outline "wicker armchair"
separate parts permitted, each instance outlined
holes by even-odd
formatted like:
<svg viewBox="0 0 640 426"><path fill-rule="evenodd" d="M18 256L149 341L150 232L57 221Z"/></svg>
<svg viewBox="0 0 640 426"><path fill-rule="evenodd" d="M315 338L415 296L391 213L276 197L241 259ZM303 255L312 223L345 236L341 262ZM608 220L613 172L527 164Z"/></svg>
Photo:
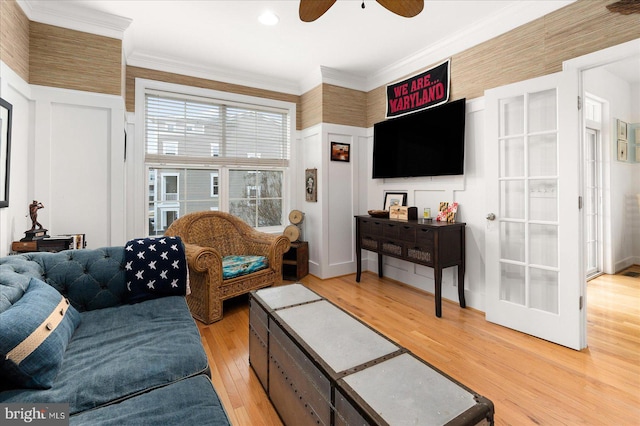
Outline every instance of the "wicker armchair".
<svg viewBox="0 0 640 426"><path fill-rule="evenodd" d="M223 300L247 293L255 289L282 283L282 255L290 248L290 242L286 237L259 232L237 217L227 213L215 211L205 211L185 215L174 221L164 233L168 236L180 236L185 244L189 267L191 294L187 296L187 301L193 317L207 325L223 318ZM268 257L268 268L230 279L223 279L222 257L229 255L259 255Z"/></svg>

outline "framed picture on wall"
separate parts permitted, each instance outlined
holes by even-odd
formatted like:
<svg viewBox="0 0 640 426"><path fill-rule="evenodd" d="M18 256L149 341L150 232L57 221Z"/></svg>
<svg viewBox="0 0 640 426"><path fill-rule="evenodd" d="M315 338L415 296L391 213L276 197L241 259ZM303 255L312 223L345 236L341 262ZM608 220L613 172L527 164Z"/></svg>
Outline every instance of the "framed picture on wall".
<svg viewBox="0 0 640 426"><path fill-rule="evenodd" d="M627 123L623 121L618 119L617 122L617 129L618 139L621 140L626 141L627 139Z"/></svg>
<svg viewBox="0 0 640 426"><path fill-rule="evenodd" d="M334 142L331 142L331 161L337 161L350 162L350 144Z"/></svg>
<svg viewBox="0 0 640 426"><path fill-rule="evenodd" d="M309 202L317 202L317 168L311 169L305 169L305 200Z"/></svg>
<svg viewBox="0 0 640 426"><path fill-rule="evenodd" d="M0 207L9 207L9 186L10 170L11 148L11 132L12 110L12 105L0 97Z"/></svg>
<svg viewBox="0 0 640 426"><path fill-rule="evenodd" d="M391 206L406 206L407 200L407 192L400 192L390 191L385 193L384 202L383 206L384 206L383 210L389 211Z"/></svg>
<svg viewBox="0 0 640 426"><path fill-rule="evenodd" d="M622 140L618 140L618 161L624 161L626 162L628 158L628 151L627 153L628 146L627 142Z"/></svg>

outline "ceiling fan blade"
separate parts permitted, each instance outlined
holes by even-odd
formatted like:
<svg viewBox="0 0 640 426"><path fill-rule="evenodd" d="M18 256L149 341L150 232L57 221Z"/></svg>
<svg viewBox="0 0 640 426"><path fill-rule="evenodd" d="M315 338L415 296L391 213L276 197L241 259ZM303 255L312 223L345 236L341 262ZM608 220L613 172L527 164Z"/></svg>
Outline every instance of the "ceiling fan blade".
<svg viewBox="0 0 640 426"><path fill-rule="evenodd" d="M409 18L417 15L423 10L424 4L424 0L375 0L380 4L388 10L398 15Z"/></svg>
<svg viewBox="0 0 640 426"><path fill-rule="evenodd" d="M311 22L317 19L325 13L337 0L300 0L299 11L299 15L301 20L305 22Z"/></svg>
<svg viewBox="0 0 640 426"><path fill-rule="evenodd" d="M636 0L620 0L620 1L607 5L606 8L612 12L627 15L635 13L640 13L640 3Z"/></svg>

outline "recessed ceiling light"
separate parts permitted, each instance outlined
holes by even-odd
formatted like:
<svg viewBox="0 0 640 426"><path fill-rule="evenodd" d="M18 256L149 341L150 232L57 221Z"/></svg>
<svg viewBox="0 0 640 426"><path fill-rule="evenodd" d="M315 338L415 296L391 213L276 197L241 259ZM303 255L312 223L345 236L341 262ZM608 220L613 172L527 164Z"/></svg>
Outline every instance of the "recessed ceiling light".
<svg viewBox="0 0 640 426"><path fill-rule="evenodd" d="M265 11L260 15L258 19L262 24L271 26L276 25L279 21L279 17L274 13L270 11Z"/></svg>

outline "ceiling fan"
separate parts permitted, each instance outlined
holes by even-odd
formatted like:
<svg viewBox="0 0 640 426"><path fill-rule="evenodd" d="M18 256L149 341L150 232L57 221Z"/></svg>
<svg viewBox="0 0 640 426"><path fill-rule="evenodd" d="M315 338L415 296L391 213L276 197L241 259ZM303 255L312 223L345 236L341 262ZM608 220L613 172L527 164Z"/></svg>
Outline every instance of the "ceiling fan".
<svg viewBox="0 0 640 426"><path fill-rule="evenodd" d="M388 10L396 14L407 18L416 16L423 10L424 4L424 0L375 0ZM337 0L300 0L299 11L300 19L305 22L310 22L314 21L324 14ZM364 0L361 8L365 8Z"/></svg>

